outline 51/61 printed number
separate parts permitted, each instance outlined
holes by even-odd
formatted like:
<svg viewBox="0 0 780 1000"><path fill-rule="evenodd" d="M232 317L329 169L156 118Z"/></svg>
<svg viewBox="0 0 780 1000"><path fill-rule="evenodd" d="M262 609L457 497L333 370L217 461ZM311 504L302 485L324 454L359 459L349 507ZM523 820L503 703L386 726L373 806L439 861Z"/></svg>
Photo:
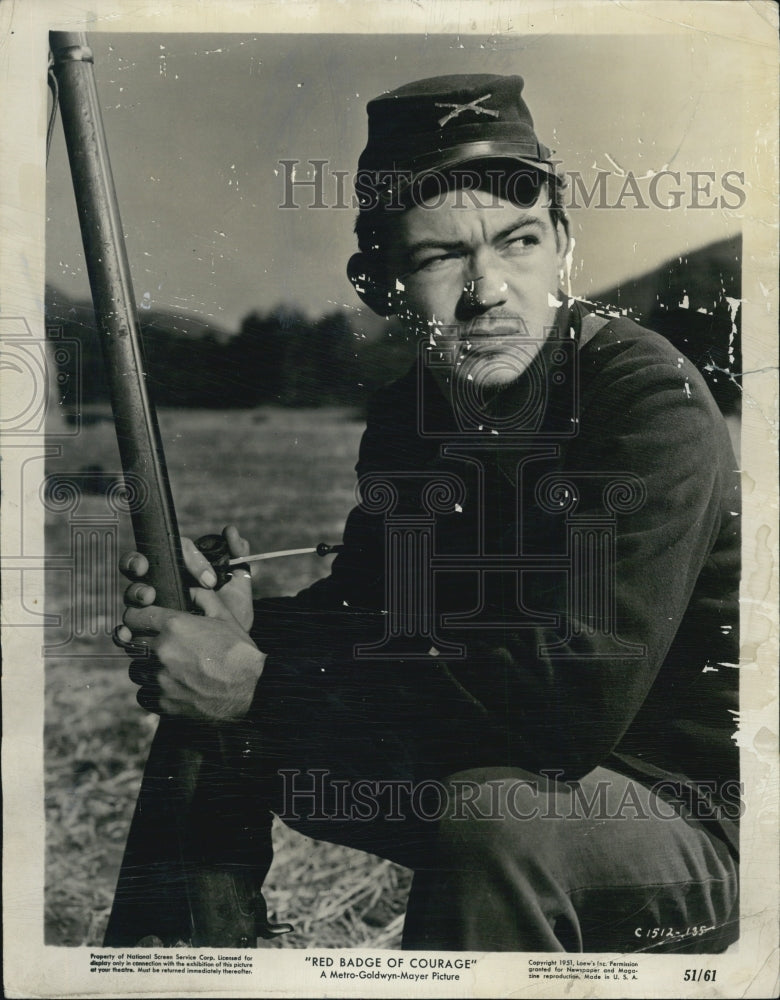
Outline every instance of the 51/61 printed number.
<svg viewBox="0 0 780 1000"><path fill-rule="evenodd" d="M717 970L711 969L700 969L685 969L683 977L684 981L699 982L703 981L710 982L715 982Z"/></svg>

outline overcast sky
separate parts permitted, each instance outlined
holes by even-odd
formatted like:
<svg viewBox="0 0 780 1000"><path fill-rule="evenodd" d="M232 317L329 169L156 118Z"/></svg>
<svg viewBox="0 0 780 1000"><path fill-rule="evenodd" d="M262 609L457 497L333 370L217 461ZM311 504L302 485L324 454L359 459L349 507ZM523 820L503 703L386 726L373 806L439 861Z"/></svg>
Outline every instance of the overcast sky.
<svg viewBox="0 0 780 1000"><path fill-rule="evenodd" d="M314 316L336 306L361 307L345 276L344 266L354 247L352 209L280 210L284 195L282 159L327 159L334 170L353 171L366 137L365 104L370 98L416 78L454 72L520 73L526 80L525 94L541 140L554 148L568 171L580 171L590 188L598 168L612 171L608 189L613 201L621 189L620 169L640 176L667 167L680 172L746 170L740 126L740 45L708 34L668 36L444 36L124 34L93 34L90 40L138 304L190 313L232 331L248 311L290 302ZM727 209L639 209L626 197L623 209L592 209L573 212L575 250L574 292L584 297L690 249L740 231L740 212ZM87 297L88 290L62 133L58 125L48 164L47 280L74 297ZM725 192L716 179L709 200ZM335 201L335 181L325 188Z"/></svg>

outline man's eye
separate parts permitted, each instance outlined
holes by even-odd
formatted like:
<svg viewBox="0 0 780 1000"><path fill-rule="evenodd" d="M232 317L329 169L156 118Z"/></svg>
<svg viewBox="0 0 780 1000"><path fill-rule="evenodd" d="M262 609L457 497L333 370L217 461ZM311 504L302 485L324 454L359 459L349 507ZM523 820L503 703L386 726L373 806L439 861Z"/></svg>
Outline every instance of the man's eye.
<svg viewBox="0 0 780 1000"><path fill-rule="evenodd" d="M520 236L509 239L505 245L507 248L520 250L539 245L540 241L538 236L530 234Z"/></svg>
<svg viewBox="0 0 780 1000"><path fill-rule="evenodd" d="M434 270L448 262L456 259L461 255L456 252L450 252L429 257L417 262L414 268L415 271L430 270Z"/></svg>

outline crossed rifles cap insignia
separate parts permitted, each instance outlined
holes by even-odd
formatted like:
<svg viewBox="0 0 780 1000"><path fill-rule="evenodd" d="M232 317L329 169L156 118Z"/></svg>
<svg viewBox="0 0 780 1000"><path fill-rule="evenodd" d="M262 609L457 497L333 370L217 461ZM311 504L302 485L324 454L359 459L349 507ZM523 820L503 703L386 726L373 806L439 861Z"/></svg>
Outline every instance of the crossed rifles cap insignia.
<svg viewBox="0 0 780 1000"><path fill-rule="evenodd" d="M499 112L493 109L482 107L481 103L491 98L492 94L489 93L470 102L462 104L443 102L435 102L435 107L442 108L450 108L450 112L438 120L439 127L442 127L451 120L457 117L462 113L470 110L476 113L495 117L499 119Z"/></svg>

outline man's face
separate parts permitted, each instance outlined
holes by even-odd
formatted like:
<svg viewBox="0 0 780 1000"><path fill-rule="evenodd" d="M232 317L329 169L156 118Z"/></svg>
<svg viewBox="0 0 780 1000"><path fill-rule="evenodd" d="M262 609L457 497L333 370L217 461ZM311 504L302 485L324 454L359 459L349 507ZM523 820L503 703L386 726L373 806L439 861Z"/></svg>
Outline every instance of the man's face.
<svg viewBox="0 0 780 1000"><path fill-rule="evenodd" d="M545 190L531 207L521 207L509 201L479 192L479 199L448 191L446 202L440 197L417 204L398 217L389 249L390 280L396 291L395 311L413 336L430 336L433 347L453 345L452 364L437 372L441 384L468 378L485 398L497 394L517 380L550 332L558 305L558 281L568 244L562 226L556 230L550 217L548 196Z"/></svg>

